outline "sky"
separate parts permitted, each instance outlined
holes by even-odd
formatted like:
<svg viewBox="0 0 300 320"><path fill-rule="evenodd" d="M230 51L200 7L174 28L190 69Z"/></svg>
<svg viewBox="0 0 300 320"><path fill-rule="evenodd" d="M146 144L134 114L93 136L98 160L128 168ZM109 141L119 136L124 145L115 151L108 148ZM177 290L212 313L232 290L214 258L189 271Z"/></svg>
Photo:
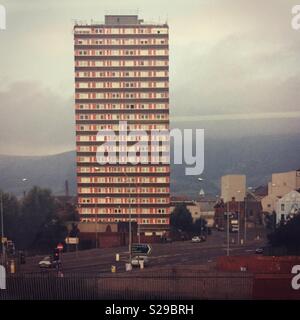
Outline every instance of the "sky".
<svg viewBox="0 0 300 320"><path fill-rule="evenodd" d="M170 69L171 121L173 127L192 126L204 126L212 134L223 137L254 132L270 134L282 134L299 133L300 104L300 32L291 28L292 8L300 0L171 0L84 0L0 0L6 9L7 29L0 32L0 154L23 155L47 155L75 149L74 122L74 69L72 28L75 20L104 21L104 14L137 14L147 22L168 22L170 29Z"/></svg>

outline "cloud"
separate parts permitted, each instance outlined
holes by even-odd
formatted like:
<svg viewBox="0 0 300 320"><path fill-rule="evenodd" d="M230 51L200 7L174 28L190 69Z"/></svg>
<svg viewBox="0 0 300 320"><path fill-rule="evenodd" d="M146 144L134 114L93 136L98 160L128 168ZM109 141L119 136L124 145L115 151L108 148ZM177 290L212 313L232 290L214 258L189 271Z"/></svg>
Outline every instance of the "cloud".
<svg viewBox="0 0 300 320"><path fill-rule="evenodd" d="M48 89L35 82L15 82L8 85L0 87L0 128L1 132L0 147L0 154L16 154L29 155L50 154L67 150L74 149L75 141L74 113L72 97L68 98L62 97Z"/></svg>
<svg viewBox="0 0 300 320"><path fill-rule="evenodd" d="M290 115L299 110L300 62L299 58L300 42L300 33L291 28L291 9L299 0L175 0L171 2L167 0L101 0L72 0L29 0L23 3L18 0L1 0L7 10L7 30L0 34L1 55L0 66L2 81L0 89L1 100L0 121L0 153L48 153L74 147L74 123L72 100L74 89L72 21L76 19L103 21L105 14L136 14L139 10L139 16L147 22L156 21L165 22L166 18L170 26L170 76L171 110L172 119L183 117L194 117L198 119L207 119L211 117L229 117L235 115L266 115L271 119L281 120L277 116L286 113ZM22 108L20 97L27 102L27 113ZM284 129L272 124L274 133ZM14 118L17 113L22 119ZM17 89L19 96L14 96Z"/></svg>

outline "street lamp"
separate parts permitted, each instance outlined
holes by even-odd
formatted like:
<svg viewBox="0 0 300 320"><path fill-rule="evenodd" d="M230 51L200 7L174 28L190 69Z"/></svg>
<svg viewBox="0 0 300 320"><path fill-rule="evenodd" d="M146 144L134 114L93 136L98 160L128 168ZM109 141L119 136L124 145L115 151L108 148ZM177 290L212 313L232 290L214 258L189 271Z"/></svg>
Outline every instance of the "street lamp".
<svg viewBox="0 0 300 320"><path fill-rule="evenodd" d="M96 241L95 246L96 250L98 247L98 211L97 204L96 202L94 207L95 211L95 243ZM100 167L94 167L94 169L96 172L100 171Z"/></svg>
<svg viewBox="0 0 300 320"><path fill-rule="evenodd" d="M25 184L26 182L27 184L28 180L27 178L22 178L22 181L21 179L22 183L24 183L24 186ZM26 193L25 185L24 187L23 192L24 199L26 195Z"/></svg>
<svg viewBox="0 0 300 320"><path fill-rule="evenodd" d="M1 234L2 252L2 265L5 266L5 259L6 255L4 243L4 217L3 200L3 193L4 192L0 191L0 204L1 222Z"/></svg>
<svg viewBox="0 0 300 320"><path fill-rule="evenodd" d="M240 208L241 210L240 205L240 201L238 201L238 245L240 245ZM242 192L239 190L237 190L236 193L238 193L238 194Z"/></svg>
<svg viewBox="0 0 300 320"><path fill-rule="evenodd" d="M201 206L200 208L200 234L202 237L202 225L201 210ZM204 179L200 177L198 177L198 182L200 182L200 183L204 181ZM202 190L204 195L204 193L203 189L201 189L199 194L203 193L202 192Z"/></svg>
<svg viewBox="0 0 300 320"><path fill-rule="evenodd" d="M246 244L247 236L247 209L248 211L247 204L248 204L247 193L245 197L244 216L244 244ZM254 188L252 187L248 187L248 192L252 192L250 191Z"/></svg>
<svg viewBox="0 0 300 320"><path fill-rule="evenodd" d="M132 227L131 222L132 224L131 213L131 183L129 178L125 171L123 171L124 174L126 178L129 182L129 261L131 264L132 258Z"/></svg>
<svg viewBox="0 0 300 320"><path fill-rule="evenodd" d="M229 221L230 217L229 212L229 200L227 203L227 215L226 213L227 221L227 256L229 256L229 248L230 244L229 237Z"/></svg>

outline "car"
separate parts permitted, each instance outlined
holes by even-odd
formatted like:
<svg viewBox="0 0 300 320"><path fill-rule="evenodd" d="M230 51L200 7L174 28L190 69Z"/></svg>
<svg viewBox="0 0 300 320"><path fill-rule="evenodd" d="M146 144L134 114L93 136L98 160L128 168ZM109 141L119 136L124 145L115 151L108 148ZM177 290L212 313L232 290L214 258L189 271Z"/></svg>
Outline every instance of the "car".
<svg viewBox="0 0 300 320"><path fill-rule="evenodd" d="M52 260L54 259L50 256L47 256L43 258L38 264L40 268L52 268L56 267L57 262Z"/></svg>
<svg viewBox="0 0 300 320"><path fill-rule="evenodd" d="M195 237L192 237L192 241L193 243L197 243L202 242L202 241L201 237L197 236L193 236Z"/></svg>
<svg viewBox="0 0 300 320"><path fill-rule="evenodd" d="M223 227L218 227L217 230L220 231L225 231L225 228Z"/></svg>
<svg viewBox="0 0 300 320"><path fill-rule="evenodd" d="M196 236L192 237L192 242L196 243L201 242L202 242L206 241L206 237L203 235L199 236Z"/></svg>
<svg viewBox="0 0 300 320"><path fill-rule="evenodd" d="M263 248L259 247L261 248L257 248L255 251L256 254L263 254L264 251Z"/></svg>
<svg viewBox="0 0 300 320"><path fill-rule="evenodd" d="M149 258L146 256L136 256L132 258L131 261L131 265L135 267L141 266L140 265L140 261L143 261L144 262L144 266L146 266L149 262Z"/></svg>
<svg viewBox="0 0 300 320"><path fill-rule="evenodd" d="M200 236L200 238L202 242L206 241L206 236Z"/></svg>

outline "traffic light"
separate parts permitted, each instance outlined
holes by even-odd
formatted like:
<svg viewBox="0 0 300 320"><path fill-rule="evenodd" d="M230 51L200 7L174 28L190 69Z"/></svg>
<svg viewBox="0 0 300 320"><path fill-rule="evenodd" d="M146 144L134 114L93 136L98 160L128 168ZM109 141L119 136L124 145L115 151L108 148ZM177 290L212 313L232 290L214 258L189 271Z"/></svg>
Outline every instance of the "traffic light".
<svg viewBox="0 0 300 320"><path fill-rule="evenodd" d="M60 251L58 249L54 249L54 261L59 261L60 259Z"/></svg>

